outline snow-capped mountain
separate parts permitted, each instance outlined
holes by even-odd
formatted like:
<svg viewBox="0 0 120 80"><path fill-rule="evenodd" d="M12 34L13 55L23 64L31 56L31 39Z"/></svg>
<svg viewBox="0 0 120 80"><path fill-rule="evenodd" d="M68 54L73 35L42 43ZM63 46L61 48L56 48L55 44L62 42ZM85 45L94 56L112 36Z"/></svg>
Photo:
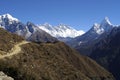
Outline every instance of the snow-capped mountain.
<svg viewBox="0 0 120 80"><path fill-rule="evenodd" d="M31 40L30 37L33 36L34 33L34 39L36 34L38 35L40 34L41 36L43 32L44 33L43 35L47 34L46 33L51 35L52 38L52 36L58 38L60 40L64 41L71 38L74 38L83 34L84 34L84 31L80 30L79 31L74 29L69 26L61 24L57 26L53 26L49 24L47 24L39 25L39 27L30 22L27 22L27 24L24 24L16 18L13 17L9 14L3 14L5 15L1 15L0 18L0 27L1 27L9 31L10 32L15 33L27 39ZM32 38L33 40L33 37Z"/></svg>
<svg viewBox="0 0 120 80"><path fill-rule="evenodd" d="M53 26L49 24L45 23L47 24L39 25L39 28L45 31L54 37L58 38L62 37L64 38L71 37L69 38L74 38L81 35L85 33L84 31L80 30L78 31L67 25L61 24L57 26Z"/></svg>
<svg viewBox="0 0 120 80"><path fill-rule="evenodd" d="M40 41L44 42L48 41L52 42L51 41L53 42L57 40L57 39L53 37L44 31L39 28L37 28L39 27L30 22L27 22L27 24L24 24L17 19L13 17L9 14L3 14L5 15L1 15L0 18L0 27L3 28L8 31L12 33L18 34L19 35L23 37L28 40L35 41ZM34 39L33 37L34 35Z"/></svg>
<svg viewBox="0 0 120 80"><path fill-rule="evenodd" d="M9 29L8 25L9 27L9 25L19 23L19 20L15 18L14 18L9 14L3 14L5 15L1 15L0 18L0 26L5 29Z"/></svg>
<svg viewBox="0 0 120 80"><path fill-rule="evenodd" d="M8 13L0 16L0 20L3 19L1 20L7 19L8 19L8 20L13 22L14 21L18 21L16 22L20 21L18 19L13 17L9 14Z"/></svg>
<svg viewBox="0 0 120 80"><path fill-rule="evenodd" d="M93 31L100 35L104 33L105 32L109 32L113 27L113 26L110 22L108 17L105 17L103 21L102 20L101 24L97 24L97 23L94 24L92 30L93 28Z"/></svg>
<svg viewBox="0 0 120 80"><path fill-rule="evenodd" d="M67 42L67 44L75 48L79 51L84 54L86 53L88 56L88 52L89 54L91 50L93 45L98 41L104 37L108 35L106 34L109 34L113 28L114 27L116 26L112 25L107 17L105 17L103 21L99 24L95 23L91 29L87 32L81 36L79 36Z"/></svg>

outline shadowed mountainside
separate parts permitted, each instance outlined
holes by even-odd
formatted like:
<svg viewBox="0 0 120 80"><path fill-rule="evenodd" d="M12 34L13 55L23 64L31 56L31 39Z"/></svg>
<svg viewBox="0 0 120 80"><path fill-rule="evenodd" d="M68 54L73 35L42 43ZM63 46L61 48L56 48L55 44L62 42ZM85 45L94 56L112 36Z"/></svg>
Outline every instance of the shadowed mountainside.
<svg viewBox="0 0 120 80"><path fill-rule="evenodd" d="M98 43L97 43L93 49L92 54L89 56L95 60L101 65L107 69L111 72L112 72L114 76L115 76L117 80L120 80L120 67L119 69L120 65L120 27L115 27L107 37L103 39Z"/></svg>

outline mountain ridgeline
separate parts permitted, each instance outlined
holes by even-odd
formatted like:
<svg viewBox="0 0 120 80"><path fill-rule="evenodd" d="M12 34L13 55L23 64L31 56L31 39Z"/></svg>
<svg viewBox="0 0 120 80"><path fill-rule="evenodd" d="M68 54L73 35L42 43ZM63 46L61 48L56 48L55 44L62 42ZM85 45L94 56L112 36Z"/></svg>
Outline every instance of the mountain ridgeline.
<svg viewBox="0 0 120 80"><path fill-rule="evenodd" d="M9 14L3 14L5 15L1 15L0 18L0 27L4 28L5 29L10 32L17 34L23 37L27 40L38 42L54 42L59 40L63 41L67 41L70 40L70 39L81 35L84 34L84 31L80 30L78 31L74 29L67 25L61 24L57 26L53 26L47 23L46 23L42 25L34 25L33 23L29 22L28 22L25 24L24 24L16 18L13 17Z"/></svg>
<svg viewBox="0 0 120 80"><path fill-rule="evenodd" d="M58 40L66 42L67 41L71 39L81 35L84 34L84 31L80 30L76 30L69 26L68 25L60 24L57 26L53 26L47 23L46 23L42 25L38 25L40 29L44 30L45 31L54 37L56 37Z"/></svg>
<svg viewBox="0 0 120 80"><path fill-rule="evenodd" d="M4 14L6 15L1 15L0 18L0 27L3 28L8 31L12 33L14 33L23 37L27 40L38 42L53 42L58 41L56 38L51 36L51 35L37 27L37 26L30 22L26 22L28 23L26 25L19 21L18 19L14 18L9 14Z"/></svg>
<svg viewBox="0 0 120 80"><path fill-rule="evenodd" d="M1 28L0 29L0 37L2 37L2 39L0 39L0 45L2 45L7 46L7 49L9 50L6 51L6 48L1 49L0 51L0 71L2 71L9 76L10 76L16 80L114 80L114 78L111 73L110 73L103 68L94 61L87 57L81 55L73 49L72 49L68 46L62 42L48 43L37 43L29 42L20 46L19 45L19 50L22 50L13 55L7 56L3 58L2 57L2 56L11 54L11 51L15 53L15 52L17 48L13 48L14 46L19 44L24 41L26 41L21 37L16 35L8 32ZM8 54L4 54L5 51ZM8 39L9 41L5 40ZM1 46L0 46L0 48L3 47ZM10 53L9 52L10 50Z"/></svg>

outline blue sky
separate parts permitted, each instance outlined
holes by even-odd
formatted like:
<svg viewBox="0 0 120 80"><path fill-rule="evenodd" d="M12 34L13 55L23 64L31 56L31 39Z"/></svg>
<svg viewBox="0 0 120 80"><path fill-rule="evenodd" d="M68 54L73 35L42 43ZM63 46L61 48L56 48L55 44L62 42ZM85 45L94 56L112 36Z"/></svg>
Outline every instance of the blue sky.
<svg viewBox="0 0 120 80"><path fill-rule="evenodd" d="M102 19L103 20L105 16L109 17L111 22L114 24L120 24L120 0L0 0L0 14L3 14L8 13L12 15L20 20L25 23L28 21L30 21L36 24L42 24L47 22L48 23L52 25L57 25L61 23L69 25L75 28L76 29L81 29L85 31L86 31L91 28L91 27L95 22L100 23Z"/></svg>

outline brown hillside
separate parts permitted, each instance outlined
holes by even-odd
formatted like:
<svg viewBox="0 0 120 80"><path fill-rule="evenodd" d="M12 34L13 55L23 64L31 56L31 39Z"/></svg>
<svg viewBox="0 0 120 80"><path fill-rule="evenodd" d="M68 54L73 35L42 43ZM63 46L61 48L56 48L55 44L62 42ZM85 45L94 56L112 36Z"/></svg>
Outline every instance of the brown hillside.
<svg viewBox="0 0 120 80"><path fill-rule="evenodd" d="M12 34L1 28L0 29L0 51L9 51L14 45L15 44L18 42L20 42L24 39L20 37L15 34Z"/></svg>
<svg viewBox="0 0 120 80"><path fill-rule="evenodd" d="M101 67L95 62L87 57L79 55L76 51L70 48L63 43L61 42L58 42L54 43L39 43L41 44L35 43L28 43L21 46L21 50L22 50L20 53L11 57L7 57L0 60L0 70L12 77L16 80L114 80L112 75L104 69ZM4 36L6 36L10 37L10 40L13 40L14 44L10 44L12 45L16 45L16 42L23 42L20 40L24 40L22 38L17 36L17 38L8 36L13 34L7 33L9 34L5 34L4 32L8 32L4 31L3 30ZM2 42L1 45L6 44ZM12 35L15 36L17 35ZM8 37L7 39L9 39ZM3 39L4 41L4 38ZM10 47L11 49L11 46Z"/></svg>

